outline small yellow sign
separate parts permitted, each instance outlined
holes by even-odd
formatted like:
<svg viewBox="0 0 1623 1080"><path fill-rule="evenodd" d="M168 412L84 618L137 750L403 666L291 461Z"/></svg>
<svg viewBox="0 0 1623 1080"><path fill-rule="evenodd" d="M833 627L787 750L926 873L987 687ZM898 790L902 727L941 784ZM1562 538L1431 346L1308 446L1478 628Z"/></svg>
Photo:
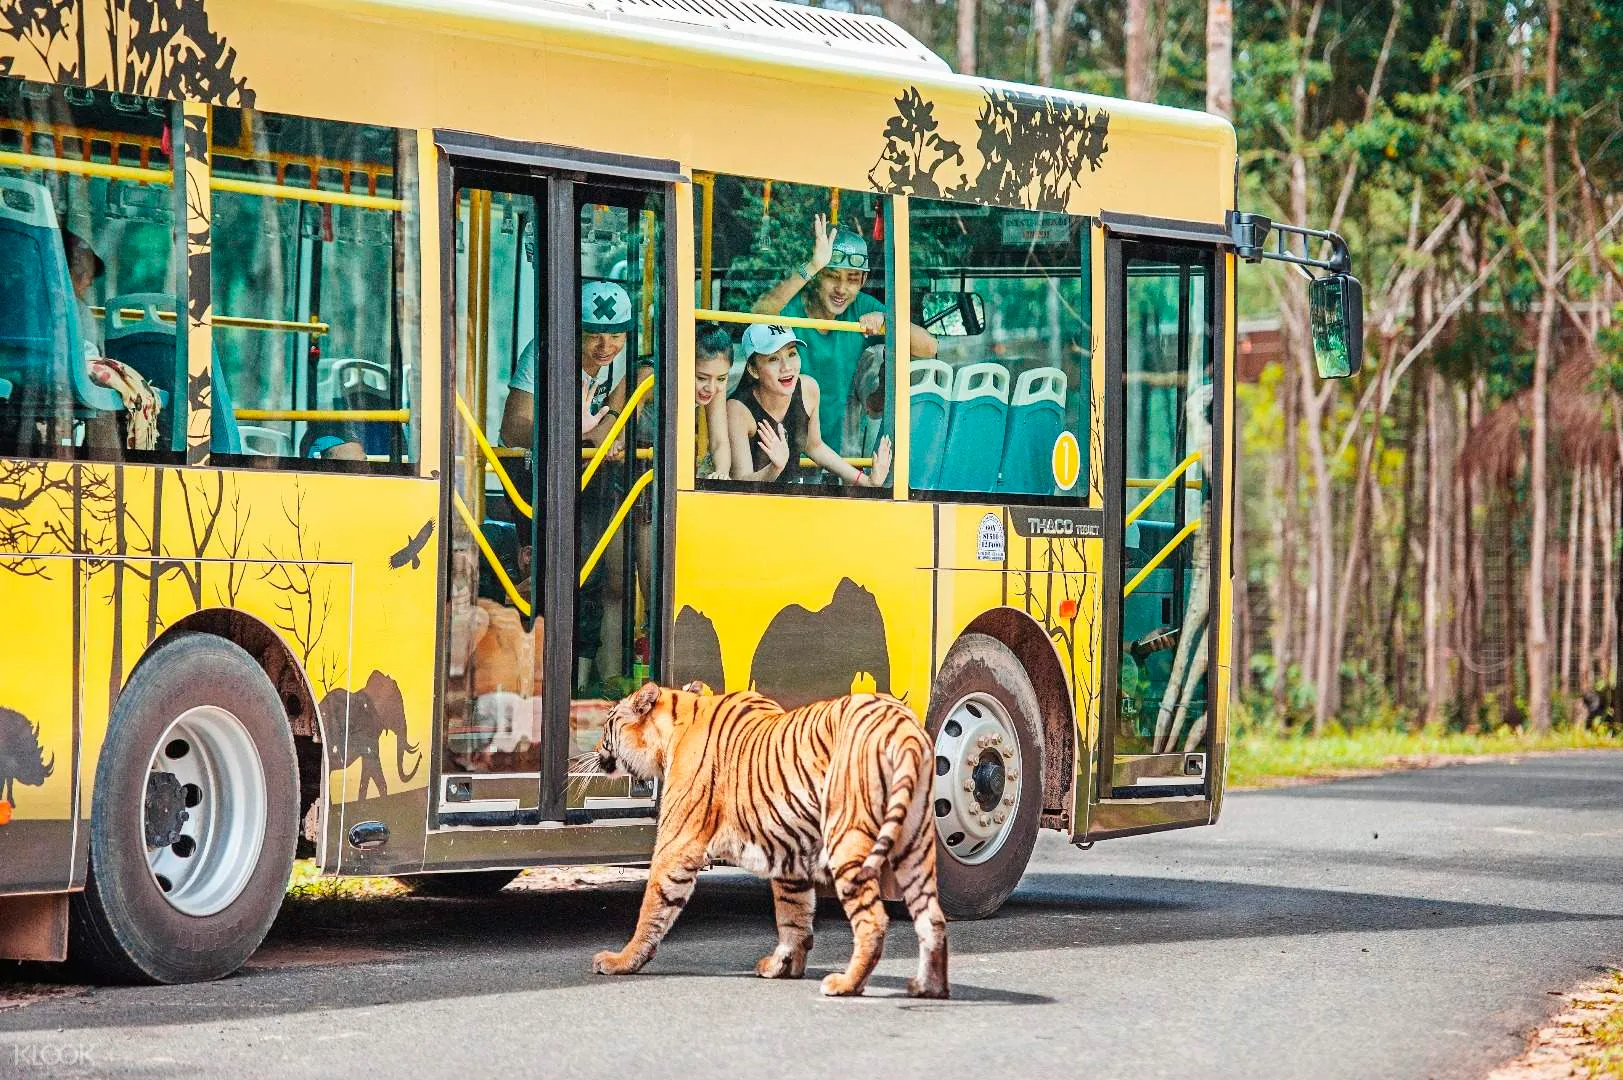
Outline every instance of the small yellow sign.
<svg viewBox="0 0 1623 1080"><path fill-rule="evenodd" d="M1054 443L1051 459L1052 471L1055 483L1060 490L1069 491L1076 483L1080 474L1081 457L1079 444L1075 435L1069 431L1062 431Z"/></svg>

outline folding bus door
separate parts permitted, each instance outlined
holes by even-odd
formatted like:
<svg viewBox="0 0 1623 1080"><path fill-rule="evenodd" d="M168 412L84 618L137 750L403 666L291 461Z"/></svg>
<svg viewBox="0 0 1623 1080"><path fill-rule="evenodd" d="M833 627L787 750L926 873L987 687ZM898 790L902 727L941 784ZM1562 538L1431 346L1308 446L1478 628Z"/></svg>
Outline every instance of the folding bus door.
<svg viewBox="0 0 1623 1080"><path fill-rule="evenodd" d="M1106 424L1111 469L1107 480L1106 667L1099 796L1108 799L1205 795L1211 740L1211 694L1216 684L1215 617L1218 609L1216 491L1221 423L1214 360L1219 354L1217 269L1221 266L1217 247L1113 236L1109 252L1111 323Z"/></svg>
<svg viewBox="0 0 1623 1080"><path fill-rule="evenodd" d="M455 415L446 460L448 544L440 741L436 763L436 816L440 827L648 821L654 806L652 789L595 775L593 750L611 702L660 672L668 611L669 520L668 423L674 364L666 231L676 170L661 163L628 166L625 159L440 133L451 159L446 211L457 222L449 262L452 315L447 326L452 367L447 412Z"/></svg>

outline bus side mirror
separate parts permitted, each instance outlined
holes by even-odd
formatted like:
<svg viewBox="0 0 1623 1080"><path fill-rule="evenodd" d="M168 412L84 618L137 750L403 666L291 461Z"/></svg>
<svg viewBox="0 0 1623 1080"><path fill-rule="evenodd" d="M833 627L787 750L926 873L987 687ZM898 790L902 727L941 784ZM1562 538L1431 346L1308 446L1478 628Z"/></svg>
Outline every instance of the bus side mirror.
<svg viewBox="0 0 1623 1080"><path fill-rule="evenodd" d="M1362 286L1356 277L1344 272L1316 278L1311 282L1309 291L1312 340L1318 372L1321 378L1331 379L1351 377L1360 371L1363 351L1362 318Z"/></svg>
<svg viewBox="0 0 1623 1080"><path fill-rule="evenodd" d="M920 306L920 317L923 328L938 336L977 336L985 329L985 310L983 298L976 292L954 292L941 291L925 293Z"/></svg>

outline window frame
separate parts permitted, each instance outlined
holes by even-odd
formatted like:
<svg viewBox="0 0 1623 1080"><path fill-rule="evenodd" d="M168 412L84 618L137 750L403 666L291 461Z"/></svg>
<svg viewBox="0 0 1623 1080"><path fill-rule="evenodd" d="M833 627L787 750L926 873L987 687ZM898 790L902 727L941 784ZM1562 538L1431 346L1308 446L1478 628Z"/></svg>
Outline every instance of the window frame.
<svg viewBox="0 0 1623 1080"><path fill-rule="evenodd" d="M1075 223L1076 278L1080 295L1078 309L1082 317L1076 338L1084 344L1084 352L1077 362L1078 425L1074 433L1081 451L1082 468L1070 492L1050 494L915 487L909 484L908 497L922 502L981 505L998 505L1072 509L1096 505L1091 495L1104 471L1104 462L1091 458L1092 432L1102 419L1094 403L1095 362L1100 349L1096 313L1098 293L1093 271L1093 248L1099 216L1050 211L1039 211L1050 216L1062 216ZM909 199L909 214L917 202L986 209L994 213L1030 213L1038 211L995 204L967 203L949 199ZM910 397L913 356L909 355L898 395ZM918 282L925 279L913 272L911 244L912 224L909 220L909 289L916 292ZM894 468L910 468L915 446L910 428L907 461L898 461ZM1030 278L1034 275L1009 274L1000 276ZM1045 275L1044 280L1069 280Z"/></svg>
<svg viewBox="0 0 1623 1080"><path fill-rule="evenodd" d="M886 323L885 344L887 359L885 378L887 415L881 421L881 437L892 440L892 462L886 484L874 488L841 482L819 483L693 478L693 489L699 491L814 498L848 498L889 501L906 498L896 433L898 424L896 394L897 372L906 368L894 359L906 352L908 338L900 328L898 297L904 279L898 273L898 261L907 255L897 243L897 219L905 215L906 199L883 192L840 187L832 184L782 177L753 176L693 167L693 185L704 193L693 212L694 250L691 279L682 284L695 299L689 330L696 342L698 325L715 321L732 332L753 322L769 323L776 317L707 306L699 302L699 293L706 269L702 254L707 226L714 249L715 181L729 179L749 184L783 184L872 199L882 222L884 271L882 278ZM695 419L683 415L676 422L696 439ZM828 405L828 389L819 378L820 412ZM713 319L716 314L751 316L748 320ZM877 301L869 288L873 279L871 271L862 291ZM690 381L694 376L690 364L682 377ZM802 375L809 373L802 356ZM859 469L871 468L871 464L854 466ZM838 402L843 410L844 393Z"/></svg>

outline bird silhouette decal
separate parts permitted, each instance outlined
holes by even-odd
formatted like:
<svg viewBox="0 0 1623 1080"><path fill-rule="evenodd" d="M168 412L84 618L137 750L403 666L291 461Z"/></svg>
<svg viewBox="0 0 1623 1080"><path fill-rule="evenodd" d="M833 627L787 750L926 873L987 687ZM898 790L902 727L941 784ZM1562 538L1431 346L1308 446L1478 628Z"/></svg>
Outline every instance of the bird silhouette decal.
<svg viewBox="0 0 1623 1080"><path fill-rule="evenodd" d="M420 555L433 533L434 523L431 518L423 526L407 543L403 548L391 555L389 563L391 569L402 569L408 566L413 569L421 568Z"/></svg>

